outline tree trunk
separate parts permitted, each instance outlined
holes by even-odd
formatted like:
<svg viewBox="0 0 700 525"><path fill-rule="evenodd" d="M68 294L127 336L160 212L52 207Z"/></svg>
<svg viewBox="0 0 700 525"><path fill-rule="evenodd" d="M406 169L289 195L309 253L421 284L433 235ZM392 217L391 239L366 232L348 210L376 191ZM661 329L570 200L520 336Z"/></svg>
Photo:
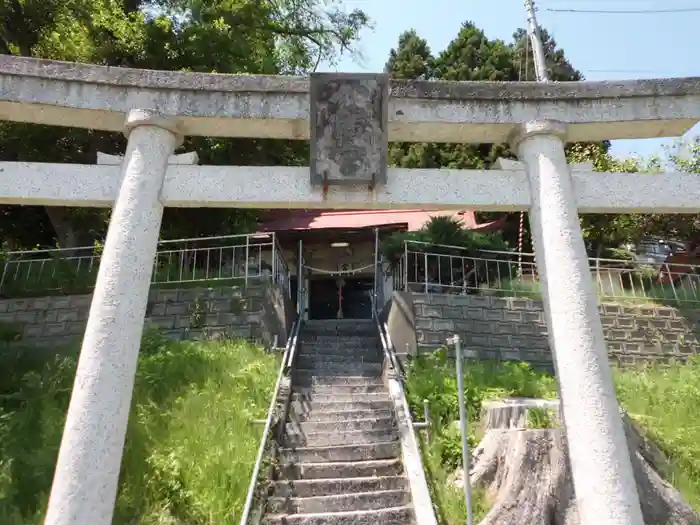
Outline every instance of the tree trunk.
<svg viewBox="0 0 700 525"><path fill-rule="evenodd" d="M552 410L552 422L556 427L558 410L552 408L551 403L543 400L514 400L485 404L483 420L486 426L487 433L473 454L472 485L485 489L492 503L491 509L480 525L579 525L579 519L570 471L567 445L564 428L524 429L528 411L535 406ZM663 480L659 473L668 473L669 462L657 447L651 443L628 417L623 415L624 424L646 525L700 525L700 518L682 498L680 493Z"/></svg>
<svg viewBox="0 0 700 525"><path fill-rule="evenodd" d="M70 222L68 213L68 208L64 207L48 206L44 208L57 237L58 243L61 248L76 248L80 246L79 237L73 228ZM62 254L69 257L73 252L67 251Z"/></svg>

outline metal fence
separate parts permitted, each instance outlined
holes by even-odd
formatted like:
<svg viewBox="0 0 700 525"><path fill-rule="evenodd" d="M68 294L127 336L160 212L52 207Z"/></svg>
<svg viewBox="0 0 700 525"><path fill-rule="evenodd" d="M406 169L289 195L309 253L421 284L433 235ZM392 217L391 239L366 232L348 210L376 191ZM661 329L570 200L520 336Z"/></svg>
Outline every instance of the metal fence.
<svg viewBox="0 0 700 525"><path fill-rule="evenodd" d="M288 266L275 234L248 234L171 240L159 242L153 268L152 285L160 287L172 286L237 284L247 286L250 282L269 281L278 283L285 293L290 294ZM8 252L0 253L0 295L5 297L62 293L86 293L92 290L96 281L102 250L101 245L66 249L54 249Z"/></svg>
<svg viewBox="0 0 700 525"><path fill-rule="evenodd" d="M540 297L540 287L534 253L483 251L476 257L463 255L465 249L457 246L437 245L408 241L405 246L404 254L392 268L394 289L424 293L459 294L479 294L501 296ZM700 302L700 266L681 264L640 264L633 261L611 259L589 258L589 264L599 297L618 301L645 302L661 302L681 305Z"/></svg>

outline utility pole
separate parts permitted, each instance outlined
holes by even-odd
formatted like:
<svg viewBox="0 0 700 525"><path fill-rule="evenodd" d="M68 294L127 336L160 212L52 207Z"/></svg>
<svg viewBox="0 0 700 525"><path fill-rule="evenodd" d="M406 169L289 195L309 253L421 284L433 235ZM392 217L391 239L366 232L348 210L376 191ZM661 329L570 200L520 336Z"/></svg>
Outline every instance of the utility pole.
<svg viewBox="0 0 700 525"><path fill-rule="evenodd" d="M524 4L527 13L528 27L528 34L530 38L533 52L536 74L538 82L549 82L547 71L543 47L539 28L535 14L534 0L525 0Z"/></svg>

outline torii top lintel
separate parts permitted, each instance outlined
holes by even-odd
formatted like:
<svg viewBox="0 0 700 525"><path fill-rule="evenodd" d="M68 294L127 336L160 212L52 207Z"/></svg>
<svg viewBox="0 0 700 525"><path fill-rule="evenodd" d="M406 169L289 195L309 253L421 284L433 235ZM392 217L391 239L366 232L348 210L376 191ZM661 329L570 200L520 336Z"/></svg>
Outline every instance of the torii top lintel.
<svg viewBox="0 0 700 525"><path fill-rule="evenodd" d="M229 75L129 69L0 55L0 119L4 120L117 131L123 131L125 114L133 108L149 108L180 117L186 134L204 136L309 139L309 82L306 78L282 76ZM505 142L515 127L524 122L541 119L556 120L568 124L568 138L572 141L643 138L680 136L700 120L700 77L627 81L546 83L520 82L459 82L391 80L388 107L388 136L390 141L427 142Z"/></svg>

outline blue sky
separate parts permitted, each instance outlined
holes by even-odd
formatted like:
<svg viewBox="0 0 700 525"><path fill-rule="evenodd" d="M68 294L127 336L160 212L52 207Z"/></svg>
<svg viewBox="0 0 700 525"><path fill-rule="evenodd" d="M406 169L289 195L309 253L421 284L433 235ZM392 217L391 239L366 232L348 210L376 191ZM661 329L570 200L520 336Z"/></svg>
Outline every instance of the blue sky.
<svg viewBox="0 0 700 525"><path fill-rule="evenodd" d="M700 11L670 14L618 15L553 13L546 9L581 9L626 10L692 8L700 7L698 0L538 0L538 23L553 34L559 46L564 49L570 62L590 80L645 78L677 76L700 76L700 61L697 54L700 49ZM361 63L346 56L334 69L347 72L381 72L391 48L396 46L399 35L405 30L413 28L428 41L434 53L443 50L457 33L462 22L471 20L490 37L508 40L518 27L525 27L526 19L522 0L345 0L347 8L362 8L373 20L375 27L363 35L360 46L363 59ZM612 152L617 156L646 155L663 152L662 146L674 140L651 140L615 141ZM691 133L700 134L699 125Z"/></svg>

